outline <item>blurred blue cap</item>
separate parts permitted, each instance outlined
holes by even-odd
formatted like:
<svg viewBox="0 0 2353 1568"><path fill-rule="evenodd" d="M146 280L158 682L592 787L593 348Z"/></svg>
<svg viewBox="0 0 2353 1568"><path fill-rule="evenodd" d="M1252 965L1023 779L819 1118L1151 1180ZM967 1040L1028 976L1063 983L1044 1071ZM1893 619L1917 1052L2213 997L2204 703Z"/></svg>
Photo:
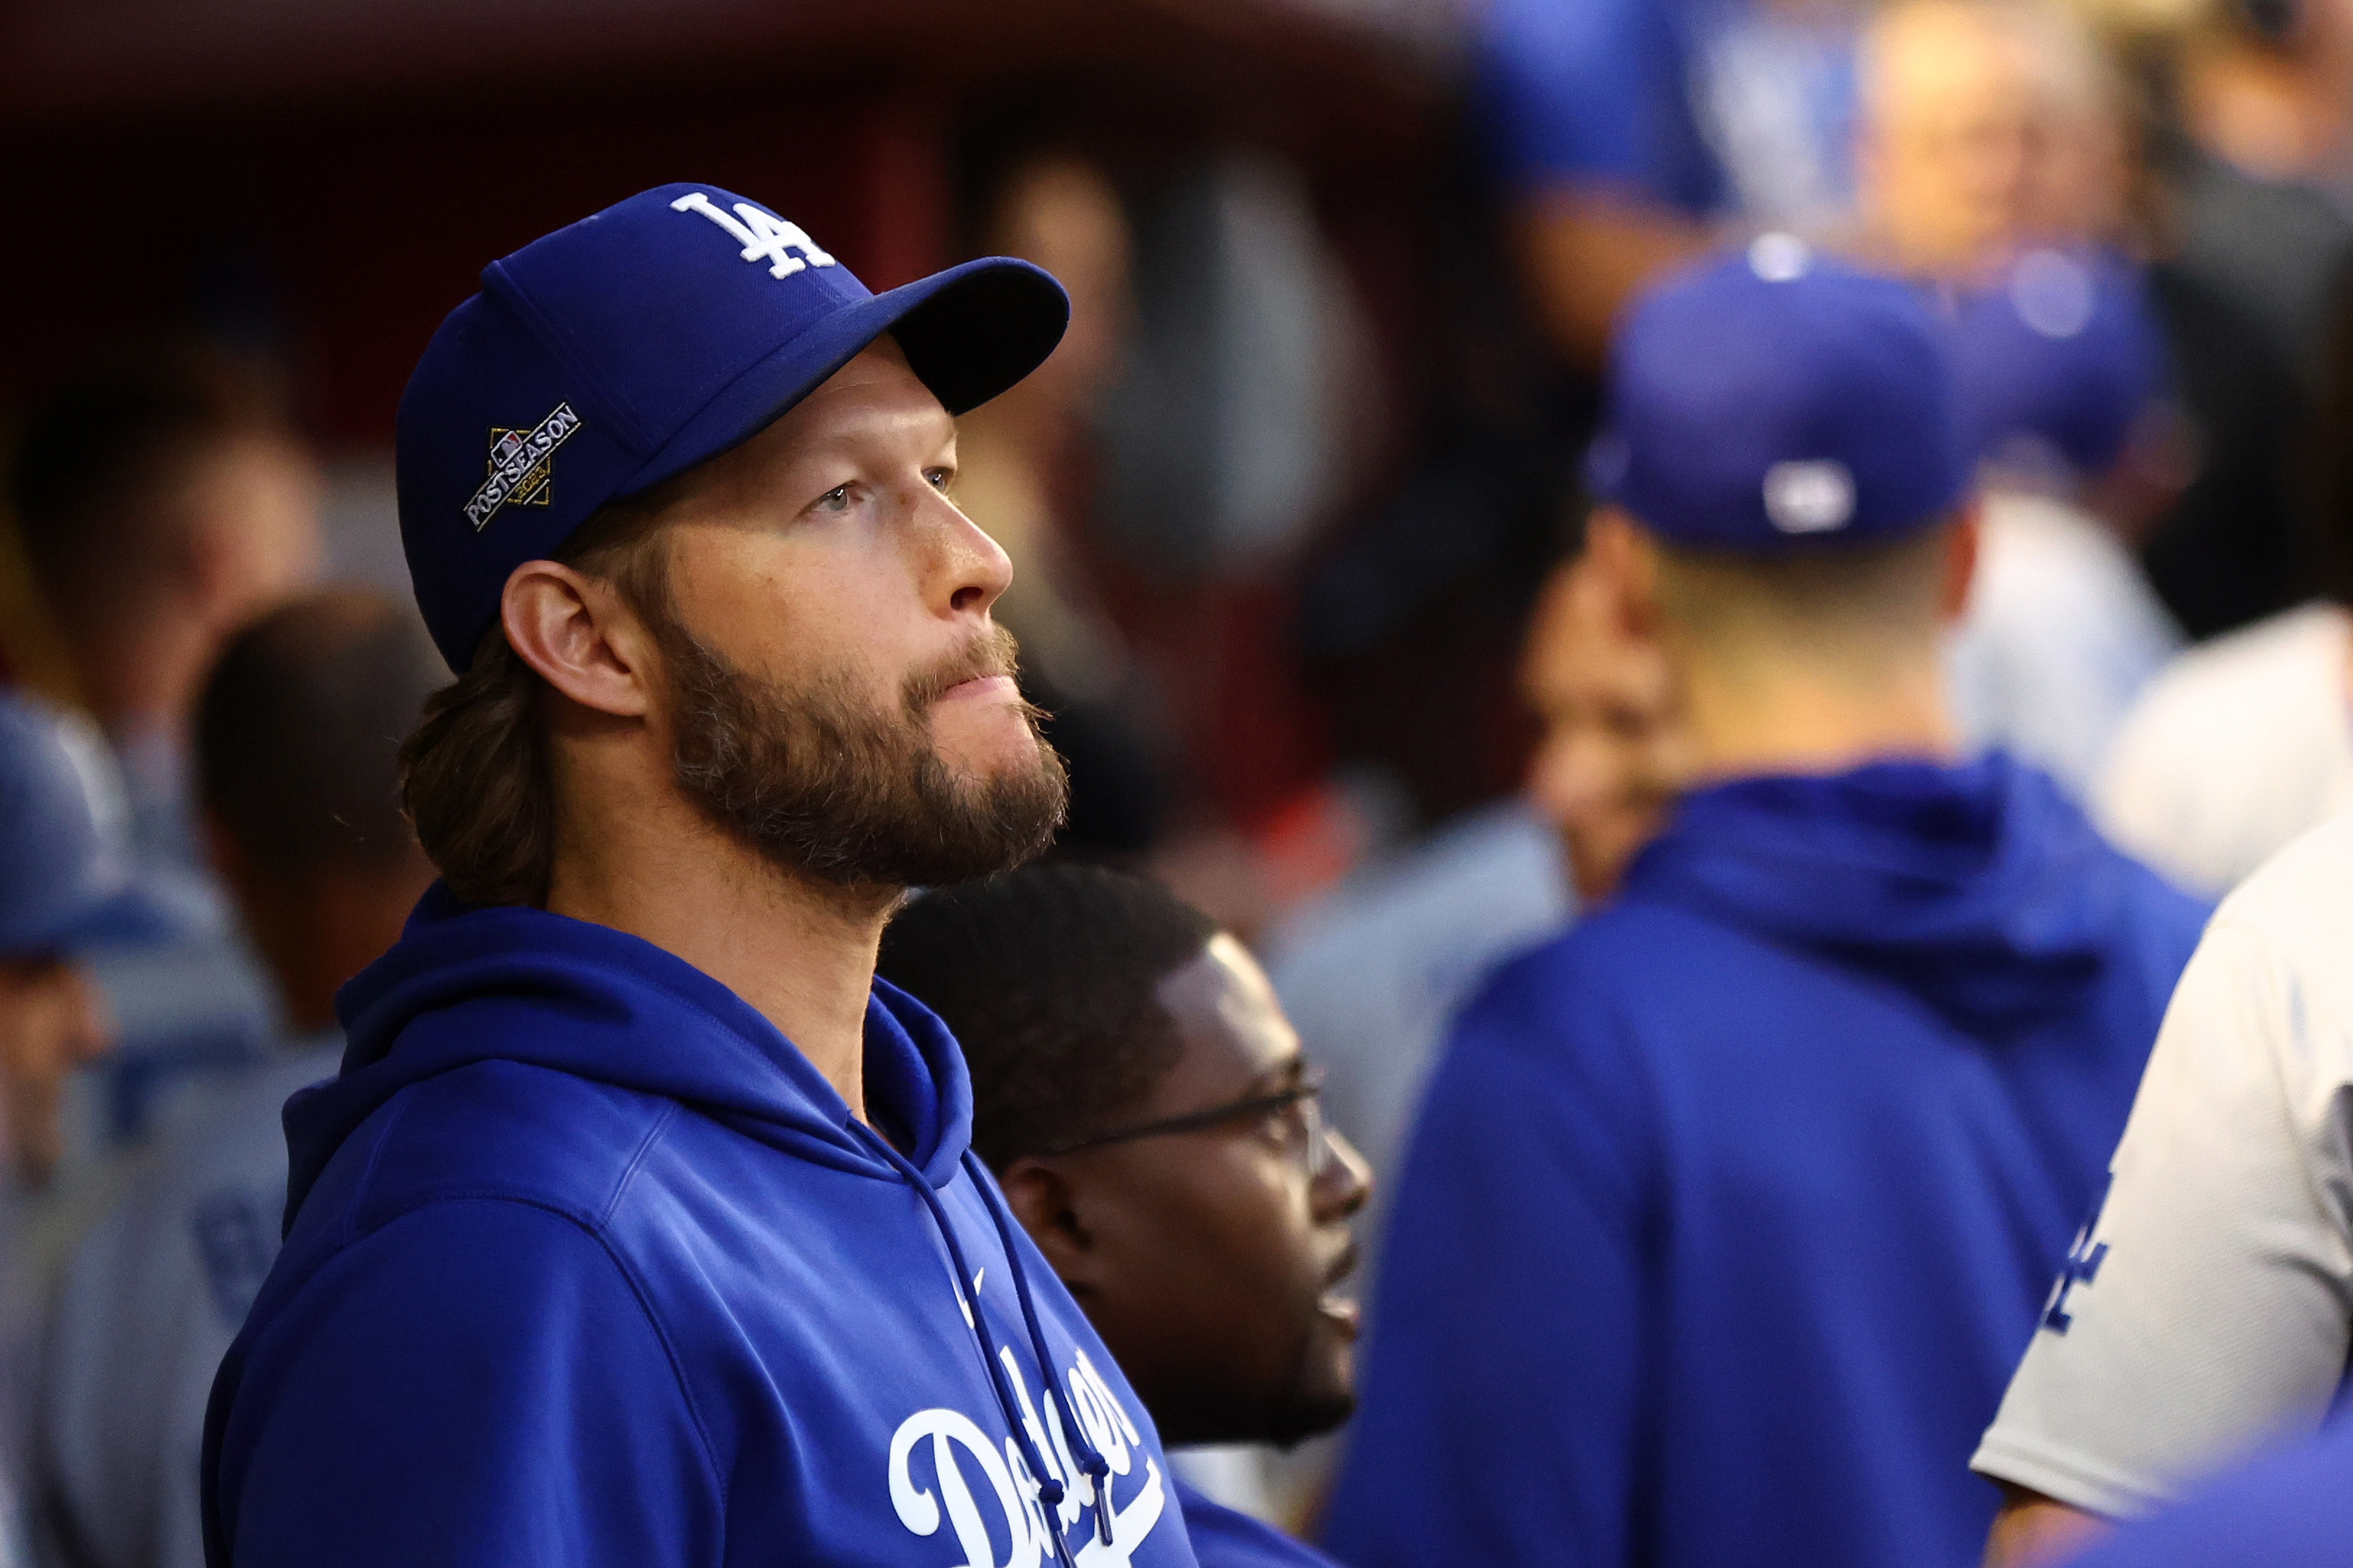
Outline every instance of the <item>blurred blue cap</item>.
<svg viewBox="0 0 2353 1568"><path fill-rule="evenodd" d="M419 609L445 660L462 672L494 622L505 580L521 563L548 556L599 507L664 481L749 439L881 335L893 332L913 372L954 415L1000 394L1044 361L1060 339L1070 307L1060 286L1040 268L1008 258L976 260L877 296L797 226L716 185L671 184L643 193L536 241L484 269L481 291L458 307L437 331L405 391L397 421L397 478L402 534Z"/></svg>
<svg viewBox="0 0 2353 1568"><path fill-rule="evenodd" d="M1677 269L1637 299L1620 325L1609 365L1603 425L1588 458L1588 486L1666 540L1694 548L1764 555L1825 542L1886 539L1936 521L1949 511L1968 486L1947 330L1912 285L1868 275L1817 253L1790 235L1766 234L1744 249L1722 253Z"/></svg>
<svg viewBox="0 0 2353 1568"><path fill-rule="evenodd" d="M109 755L94 731L18 695L0 694L0 956L14 958L73 952L94 947L164 940L181 929L183 912L139 880L127 839L127 813Z"/></svg>
<svg viewBox="0 0 2353 1568"><path fill-rule="evenodd" d="M1956 351L1965 430L1974 458L2093 479L2113 468L2162 383L2164 353L2138 268L2113 255L2038 249L2021 255L1996 286L1961 298L1956 310Z"/></svg>

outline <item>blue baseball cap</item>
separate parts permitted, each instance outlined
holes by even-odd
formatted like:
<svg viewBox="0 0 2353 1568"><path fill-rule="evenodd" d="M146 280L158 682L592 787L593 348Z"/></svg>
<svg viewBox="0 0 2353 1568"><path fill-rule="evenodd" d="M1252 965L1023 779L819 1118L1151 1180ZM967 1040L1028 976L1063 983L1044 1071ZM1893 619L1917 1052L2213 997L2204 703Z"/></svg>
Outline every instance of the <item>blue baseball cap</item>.
<svg viewBox="0 0 2353 1568"><path fill-rule="evenodd" d="M1825 542L1893 538L1944 517L1965 492L1970 473L1962 445L1947 331L1916 288L1831 260L1788 234L1767 234L1745 248L1709 257L1672 272L1636 300L1620 324L1608 368L1603 424L1588 458L1588 487L1667 541L1694 548L1764 555Z"/></svg>
<svg viewBox="0 0 2353 1568"><path fill-rule="evenodd" d="M1062 288L1042 269L1010 258L976 260L876 296L797 224L714 185L672 184L648 191L537 240L484 269L481 291L457 307L435 334L405 391L397 420L397 486L403 539L417 604L444 659L461 673L495 622L504 582L519 563L548 556L602 505L658 485L754 436L880 336L893 333L914 373L954 415L998 395L1040 364L1059 342L1070 310Z"/></svg>
<svg viewBox="0 0 2353 1568"><path fill-rule="evenodd" d="M73 952L94 947L162 940L183 929L184 912L140 881L129 847L127 813L105 744L86 726L20 696L0 693L0 956L16 958Z"/></svg>
<svg viewBox="0 0 2353 1568"><path fill-rule="evenodd" d="M2038 249L2021 255L1995 286L1957 300L1955 331L1961 404L1969 450L1978 459L2082 478L2098 477L2114 467L2163 382L2164 353L2137 268L2113 255Z"/></svg>

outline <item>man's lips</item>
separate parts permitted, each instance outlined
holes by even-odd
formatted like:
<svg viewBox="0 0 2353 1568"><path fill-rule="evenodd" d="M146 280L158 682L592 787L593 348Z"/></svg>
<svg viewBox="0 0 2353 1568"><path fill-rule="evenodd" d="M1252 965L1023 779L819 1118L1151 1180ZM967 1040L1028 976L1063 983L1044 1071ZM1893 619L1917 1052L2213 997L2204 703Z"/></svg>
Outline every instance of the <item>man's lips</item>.
<svg viewBox="0 0 2353 1568"><path fill-rule="evenodd" d="M1018 697L1018 688L1013 677L1002 674L980 676L966 679L948 688L938 700L944 703L972 700L1006 700Z"/></svg>
<svg viewBox="0 0 2353 1568"><path fill-rule="evenodd" d="M1324 1292L1317 1300L1318 1312L1334 1323L1347 1339L1354 1341L1360 1327L1360 1306L1356 1300L1341 1293L1342 1283L1354 1272L1359 1260L1358 1248L1352 1239L1326 1273Z"/></svg>

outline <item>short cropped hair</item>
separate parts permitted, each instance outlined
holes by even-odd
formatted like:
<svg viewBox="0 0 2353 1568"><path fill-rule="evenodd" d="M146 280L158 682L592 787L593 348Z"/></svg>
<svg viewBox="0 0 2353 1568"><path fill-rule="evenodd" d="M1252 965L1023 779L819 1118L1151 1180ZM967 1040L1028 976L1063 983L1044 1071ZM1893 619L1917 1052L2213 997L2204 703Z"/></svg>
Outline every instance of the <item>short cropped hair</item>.
<svg viewBox="0 0 2353 1568"><path fill-rule="evenodd" d="M309 594L262 616L234 637L216 661L198 700L194 759L199 796L205 806L253 862L281 874L397 865L415 852L413 837L398 805L396 750L442 676L438 657L413 613L376 594L345 589Z"/></svg>
<svg viewBox="0 0 2353 1568"><path fill-rule="evenodd" d="M1955 515L1889 541L1831 542L1772 556L1750 556L1662 543L1659 552L1658 592L1665 613L1703 642L1789 642L1812 647L1857 650L1932 637L1938 632Z"/></svg>
<svg viewBox="0 0 2353 1568"><path fill-rule="evenodd" d="M973 1147L994 1170L1114 1127L1134 1113L1178 1059L1182 1046L1176 1022L1155 994L1161 981L1201 954L1219 929L1214 921L1147 878L1092 864L1048 863L921 895L898 915L884 934L877 972L934 1009L963 1047L975 1093Z"/></svg>

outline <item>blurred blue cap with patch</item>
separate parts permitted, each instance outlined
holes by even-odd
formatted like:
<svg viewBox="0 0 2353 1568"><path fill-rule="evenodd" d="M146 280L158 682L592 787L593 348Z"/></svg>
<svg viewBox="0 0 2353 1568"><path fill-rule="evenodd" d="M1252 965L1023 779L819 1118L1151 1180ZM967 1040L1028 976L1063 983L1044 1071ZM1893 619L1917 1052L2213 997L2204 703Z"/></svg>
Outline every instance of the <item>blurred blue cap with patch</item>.
<svg viewBox="0 0 2353 1568"><path fill-rule="evenodd" d="M2037 249L2020 256L1995 286L1960 298L1955 312L1956 353L1965 432L1974 458L2061 478L2095 479L2116 465L2141 418L2163 389L2165 353L2138 268L2111 254Z"/></svg>
<svg viewBox="0 0 2353 1568"><path fill-rule="evenodd" d="M128 840L128 816L111 759L94 730L19 695L0 694L0 958L49 957L111 945L162 941L181 930L185 916L171 901L145 885L138 875Z"/></svg>
<svg viewBox="0 0 2353 1568"><path fill-rule="evenodd" d="M1677 269L1637 298L1620 322L1607 373L1603 425L1588 458L1588 487L1665 540L1689 548L1753 554L1896 537L1946 517L1967 491L1970 470L1962 437L1947 329L1915 286L1866 273L1818 253L1793 236L1775 233Z"/></svg>
<svg viewBox="0 0 2353 1568"><path fill-rule="evenodd" d="M913 371L955 416L1018 383L1054 351L1068 321L1068 298L1051 276L1026 262L1000 258L974 260L876 296L803 228L762 205L712 185L672 184L642 193L536 241L484 269L481 291L459 305L436 332L406 389L398 414L396 459L400 525L418 607L445 660L462 673L496 618L505 580L520 563L549 555L606 503L649 489L751 438L881 336L893 333Z"/></svg>

